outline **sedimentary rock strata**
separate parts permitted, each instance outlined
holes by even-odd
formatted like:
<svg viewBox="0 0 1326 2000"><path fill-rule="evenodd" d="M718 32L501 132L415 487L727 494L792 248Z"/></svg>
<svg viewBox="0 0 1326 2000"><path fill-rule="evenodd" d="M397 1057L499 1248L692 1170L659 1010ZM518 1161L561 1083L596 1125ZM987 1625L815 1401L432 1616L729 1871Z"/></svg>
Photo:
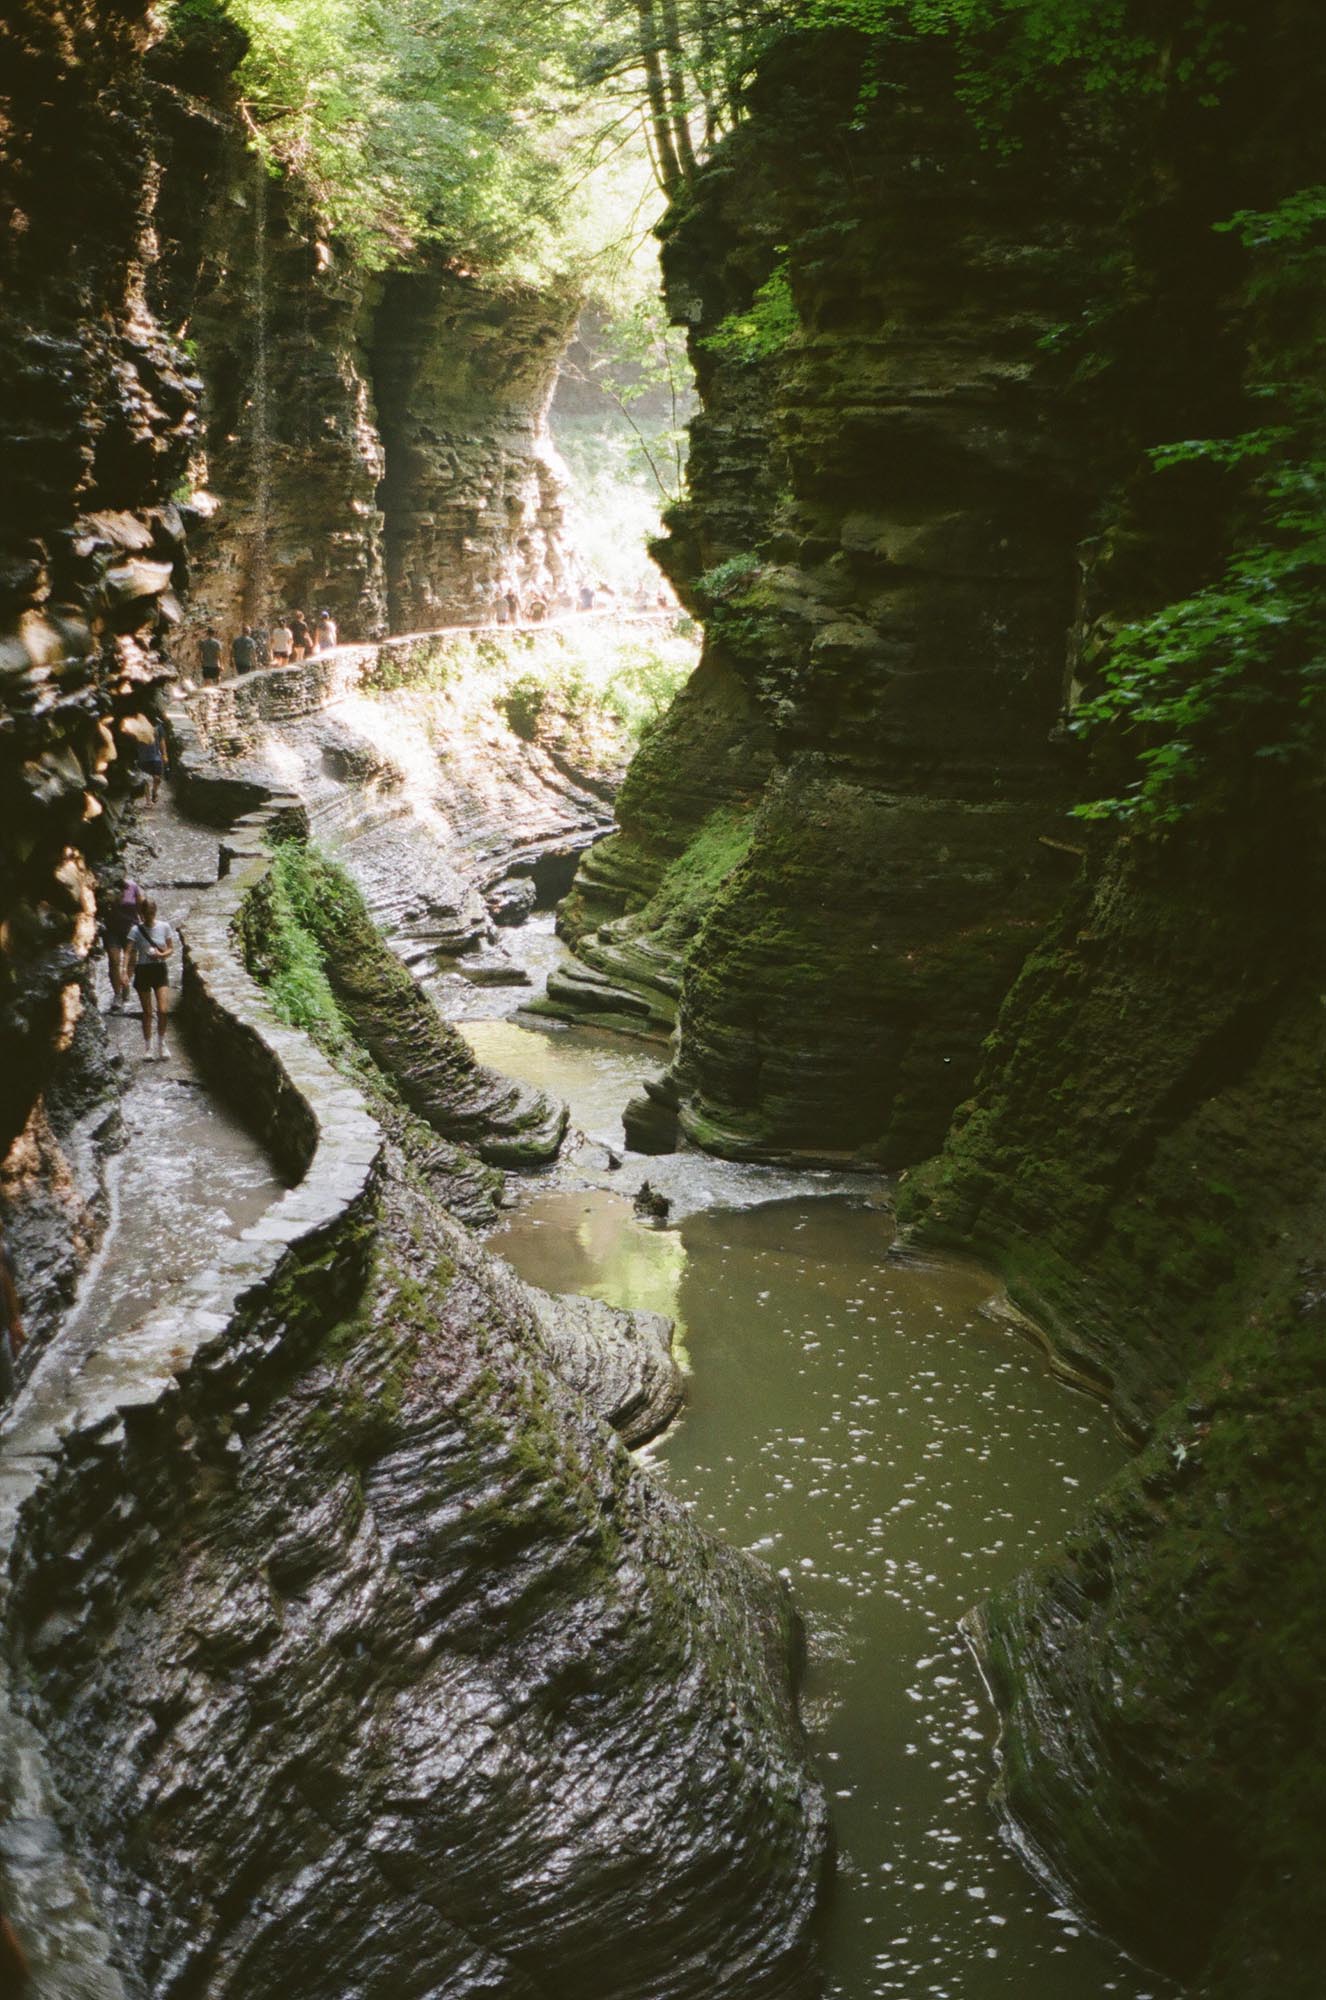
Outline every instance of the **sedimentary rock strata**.
<svg viewBox="0 0 1326 2000"><path fill-rule="evenodd" d="M1101 218L1070 149L1053 177L1039 164L983 160L940 48L895 51L891 92L853 121L861 45L821 37L810 70L793 50L766 63L751 121L724 143L665 237L665 277L674 313L691 323L705 411L695 424L690 498L673 516L661 559L707 621L705 666L635 769L621 801L622 836L587 863L568 920L589 970L641 990L662 1021L647 955L661 946L680 1001L676 1086L682 1131L714 1150L757 1156L808 1154L902 1163L931 1149L967 1085L999 999L1063 888L1066 857L1044 841L1062 813L1067 775L1053 744L1074 602L1074 553L1099 471L1083 458L1079 424L1037 345L1074 308ZM799 330L788 348L762 357L722 343L722 325L774 271L784 272ZM663 874L691 849L700 868L718 810L746 816L745 837L678 926L655 900Z"/></svg>

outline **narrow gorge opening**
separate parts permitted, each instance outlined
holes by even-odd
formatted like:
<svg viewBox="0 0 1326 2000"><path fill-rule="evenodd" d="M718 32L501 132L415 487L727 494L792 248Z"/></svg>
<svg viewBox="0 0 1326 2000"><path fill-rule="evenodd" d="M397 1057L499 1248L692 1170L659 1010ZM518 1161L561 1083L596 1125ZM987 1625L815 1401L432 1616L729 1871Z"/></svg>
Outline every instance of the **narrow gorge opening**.
<svg viewBox="0 0 1326 2000"><path fill-rule="evenodd" d="M1323 411L1315 346L1326 230L1326 30L1306 0L944 0L531 0L16 0L0 24L0 450L0 1987L48 2000L509 1995L509 2000L866 2000L873 1994L1303 2000L1320 1987L1326 1771L1314 1719L1326 1648L1320 1605L1323 1067L1320 928Z"/></svg>

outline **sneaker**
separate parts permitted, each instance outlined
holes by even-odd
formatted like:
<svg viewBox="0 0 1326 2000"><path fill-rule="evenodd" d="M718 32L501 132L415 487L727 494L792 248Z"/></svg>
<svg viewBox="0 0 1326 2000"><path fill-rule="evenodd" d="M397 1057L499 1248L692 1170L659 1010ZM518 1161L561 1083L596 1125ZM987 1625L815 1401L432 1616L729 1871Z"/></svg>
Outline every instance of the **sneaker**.
<svg viewBox="0 0 1326 2000"><path fill-rule="evenodd" d="M165 1061L169 1059L169 1050L164 1040L158 1039L156 1047L157 1059L161 1061Z"/></svg>
<svg viewBox="0 0 1326 2000"><path fill-rule="evenodd" d="M157 1058L155 1049L149 1045L143 1049L143 1061L155 1061Z"/></svg>

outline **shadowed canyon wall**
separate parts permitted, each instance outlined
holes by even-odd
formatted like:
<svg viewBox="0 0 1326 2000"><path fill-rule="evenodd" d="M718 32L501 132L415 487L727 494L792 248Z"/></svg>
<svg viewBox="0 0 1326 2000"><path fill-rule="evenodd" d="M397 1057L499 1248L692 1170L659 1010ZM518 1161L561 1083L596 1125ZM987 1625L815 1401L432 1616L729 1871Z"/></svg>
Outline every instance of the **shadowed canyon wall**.
<svg viewBox="0 0 1326 2000"><path fill-rule="evenodd" d="M1245 703L1224 735L1205 738L1208 772L1185 817L1116 836L1093 830L1082 875L1007 997L976 1082L940 1156L903 1193L915 1240L974 1248L997 1263L1065 1360L1105 1387L1144 1449L1091 1509L1065 1551L984 1610L977 1633L1005 1719L1005 1801L1036 1850L1111 1931L1206 1995L1308 1995L1321 1984L1326 1764L1314 1693L1326 1672L1326 1626L1312 1573L1326 1530L1320 1444L1326 1401L1321 1342L1326 940L1314 919L1323 891L1322 749L1308 687L1300 750L1280 752L1275 667L1250 674ZM1270 233L1233 257L1222 223L1240 207L1269 212L1326 172L1316 94L1326 70L1326 39L1315 10L1287 3L1260 16L1215 107L1156 106L1127 209L1127 259L1098 395L1148 443L1259 432L1272 415L1300 426L1296 450L1320 451L1319 414L1297 394L1324 321L1318 250L1277 270ZM1219 576L1230 549L1261 533L1240 477L1197 462L1175 477L1130 477L1114 492L1085 554L1080 678L1113 628ZM1094 761L1093 792L1115 790L1134 775L1107 734ZM1286 586L1282 616L1289 663L1313 645ZM1191 670L1198 689L1227 654L1217 627Z"/></svg>
<svg viewBox="0 0 1326 2000"><path fill-rule="evenodd" d="M688 503L674 515L663 559L707 625L702 669L635 764L621 799L620 834L584 862L565 920L583 963L550 991L556 1009L679 1037L671 1072L627 1117L635 1143L668 1146L680 1132L724 1152L850 1152L900 1165L944 1149L903 1183L902 1211L918 1244L973 1250L1000 1266L1064 1364L1107 1393L1144 1448L1090 1512L1067 1550L984 1610L973 1626L1005 1718L1003 1800L1050 1876L1142 1956L1215 1996L1308 1994L1321 1983L1326 1757L1316 1713L1326 1642L1313 1566L1322 1541L1323 978L1321 752L1276 750L1273 684L1253 685L1189 817L1119 833L1064 816L1068 805L1133 783L1137 742L1105 734L1089 765L1061 729L1116 628L1216 579L1247 529L1247 479L1201 458L1158 480L1145 453L1174 440L1236 437L1278 418L1265 385L1308 380L1323 318L1317 246L1280 288L1223 222L1321 185L1325 163L1313 102L1326 68L1316 10L1288 3L1226 24L1238 61L1205 98L1168 85L1192 53L1177 13L1166 73L1113 115L1045 93L1019 152L979 145L937 43L890 43L863 101L860 43L819 37L773 52L739 128L668 221L664 263L673 311L692 325L702 394ZM749 316L744 341L720 330L732 310Z"/></svg>
<svg viewBox="0 0 1326 2000"><path fill-rule="evenodd" d="M31 1333L46 1328L97 1238L103 1220L102 1161L119 1128L114 1085L83 977L95 926L93 869L113 855L118 811L130 791L147 708L170 672L166 651L181 614L184 520L171 499L194 443L200 387L188 358L153 313L147 285L155 250L152 209L159 173L153 150L151 92L141 62L152 33L147 5L45 4L10 6L0 21L0 285L6 303L0 326L0 698L0 1152L7 1219L30 1239L25 1303Z"/></svg>
<svg viewBox="0 0 1326 2000"><path fill-rule="evenodd" d="M1057 158L988 162L954 93L946 50L924 44L899 56L889 97L856 119L861 49L849 38L822 38L767 63L747 123L726 141L665 233L665 277L673 314L689 322L705 410L694 426L690 498L671 515L661 560L706 624L706 659L692 688L642 754L620 802L621 836L587 863L568 922L591 973L637 975L642 953L665 950L664 983L681 993L674 1089L686 1135L721 1152L853 1156L895 1165L932 1150L971 1079L981 1039L1032 938L1056 904L1072 861L1056 841L1070 776L1051 734L1063 697L1066 633L1075 615L1076 545L1100 476L1083 417L1039 364L1038 341L1078 309L1104 227L1092 173L1071 142ZM729 314L745 312L777 263L783 245L799 331L791 346L765 355L714 338ZM704 885L672 923L681 877Z"/></svg>

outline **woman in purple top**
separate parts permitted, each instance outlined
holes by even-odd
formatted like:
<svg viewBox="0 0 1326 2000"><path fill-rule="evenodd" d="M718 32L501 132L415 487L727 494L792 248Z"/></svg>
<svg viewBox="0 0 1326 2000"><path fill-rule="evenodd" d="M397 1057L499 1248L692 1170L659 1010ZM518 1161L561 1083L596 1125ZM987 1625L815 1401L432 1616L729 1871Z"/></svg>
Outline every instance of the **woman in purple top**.
<svg viewBox="0 0 1326 2000"><path fill-rule="evenodd" d="M138 916L141 892L136 882L126 878L115 878L100 895L102 932L112 993L109 1012L125 1013L129 995L129 938Z"/></svg>

